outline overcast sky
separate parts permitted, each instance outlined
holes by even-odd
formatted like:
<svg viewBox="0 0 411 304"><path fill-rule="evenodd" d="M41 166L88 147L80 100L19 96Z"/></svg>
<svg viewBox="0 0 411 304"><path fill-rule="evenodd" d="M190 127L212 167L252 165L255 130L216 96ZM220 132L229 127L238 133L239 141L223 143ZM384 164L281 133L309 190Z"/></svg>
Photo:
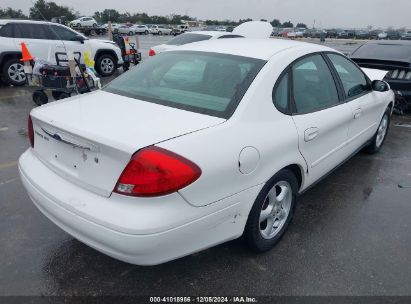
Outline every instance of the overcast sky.
<svg viewBox="0 0 411 304"><path fill-rule="evenodd" d="M237 20L241 18L266 19L271 20L277 18L283 22L289 20L295 23L303 22L311 27L316 19L316 27L365 27L369 25L376 27L385 27L390 26L411 28L411 0L54 0L54 2L71 7L78 11L83 15L92 15L95 11L107 8L114 8L121 12L145 12L151 15L187 14L200 19ZM10 7L23 10L27 14L33 0L0 0L0 7Z"/></svg>

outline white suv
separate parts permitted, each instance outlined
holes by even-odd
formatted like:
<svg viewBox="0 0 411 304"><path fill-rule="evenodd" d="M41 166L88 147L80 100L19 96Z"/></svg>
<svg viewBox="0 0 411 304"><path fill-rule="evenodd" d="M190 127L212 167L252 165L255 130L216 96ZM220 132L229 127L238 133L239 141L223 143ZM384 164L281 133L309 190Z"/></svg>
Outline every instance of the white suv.
<svg viewBox="0 0 411 304"><path fill-rule="evenodd" d="M75 31L63 25L48 22L21 20L0 20L0 72L4 82L14 85L24 85L25 81L25 76L21 59L21 43L24 42L33 57L44 59L52 63L56 63L55 53L67 53L67 49L73 52L82 54L80 61L83 62L84 58L84 51L90 51L95 61L95 70L102 76L111 76L123 63L121 50L113 41L105 40L89 39Z"/></svg>
<svg viewBox="0 0 411 304"><path fill-rule="evenodd" d="M98 25L96 20L92 17L83 17L74 20L69 23L70 28L71 27L97 27Z"/></svg>

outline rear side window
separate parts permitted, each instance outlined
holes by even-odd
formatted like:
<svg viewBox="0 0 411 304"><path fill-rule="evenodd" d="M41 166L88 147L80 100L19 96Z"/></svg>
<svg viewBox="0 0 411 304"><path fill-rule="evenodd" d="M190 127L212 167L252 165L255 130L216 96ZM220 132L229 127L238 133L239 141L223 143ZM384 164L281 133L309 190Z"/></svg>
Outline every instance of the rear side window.
<svg viewBox="0 0 411 304"><path fill-rule="evenodd" d="M332 74L325 61L321 55L314 55L305 58L299 61L292 66L293 86L293 98L294 100L296 113L308 113L316 111L339 104L339 100L338 93Z"/></svg>
<svg viewBox="0 0 411 304"><path fill-rule="evenodd" d="M284 112L288 112L288 108L289 92L288 94L289 73L287 73L281 77L273 92L273 100L275 105L280 111Z"/></svg>
<svg viewBox="0 0 411 304"><path fill-rule="evenodd" d="M49 28L49 26L41 24L25 23L17 23L15 24L14 25L14 30L15 38L39 39L44 39L49 40L53 39L53 35Z"/></svg>
<svg viewBox="0 0 411 304"><path fill-rule="evenodd" d="M3 37L10 37L8 38L14 37L14 31L13 29L14 25L9 23L5 25L3 25L0 29L0 36Z"/></svg>
<svg viewBox="0 0 411 304"><path fill-rule="evenodd" d="M202 41L207 40L208 40L212 37L209 35L199 34L185 33L170 40L165 44L170 45L182 45L190 43Z"/></svg>
<svg viewBox="0 0 411 304"><path fill-rule="evenodd" d="M202 52L175 52L166 52L154 57L142 64L139 68L129 71L126 77L121 76L112 81L105 89L106 91L125 96L167 106L224 118L230 117L257 74L264 65L266 61L252 58L231 55Z"/></svg>
<svg viewBox="0 0 411 304"><path fill-rule="evenodd" d="M334 54L328 54L327 56L329 57L337 72L342 82L344 88L345 94L347 98L353 98L357 96L361 95L366 92L370 91L367 79L360 69L357 66L347 59L340 55Z"/></svg>

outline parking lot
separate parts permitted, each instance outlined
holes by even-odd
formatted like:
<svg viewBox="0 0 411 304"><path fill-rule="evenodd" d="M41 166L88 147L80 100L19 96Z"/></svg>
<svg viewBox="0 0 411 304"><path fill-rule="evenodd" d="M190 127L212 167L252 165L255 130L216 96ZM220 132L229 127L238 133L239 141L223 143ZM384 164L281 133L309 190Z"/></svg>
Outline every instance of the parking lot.
<svg viewBox="0 0 411 304"><path fill-rule="evenodd" d="M140 267L120 262L102 254L74 239L43 216L31 202L18 177L17 160L29 145L27 137L27 116L34 105L31 99L31 89L0 86L0 295L200 295L356 295L393 295L400 296L411 295L411 270L410 263L411 241L411 116L394 116L389 134L381 153L372 156L361 152L300 197L293 223L281 242L272 250L265 254L257 255L250 252L239 239L162 265L151 267ZM143 59L147 59L149 47L167 41L171 37L159 36L139 36ZM325 43L345 53L351 52L359 41L326 41ZM321 43L317 40L307 39L311 42Z"/></svg>

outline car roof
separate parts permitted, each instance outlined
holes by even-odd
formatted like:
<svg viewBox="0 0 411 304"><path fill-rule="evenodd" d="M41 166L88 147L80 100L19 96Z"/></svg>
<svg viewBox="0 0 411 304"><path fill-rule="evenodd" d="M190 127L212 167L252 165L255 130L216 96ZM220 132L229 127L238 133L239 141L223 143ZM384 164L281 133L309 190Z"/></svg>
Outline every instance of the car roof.
<svg viewBox="0 0 411 304"><path fill-rule="evenodd" d="M0 19L0 25L4 25L8 23L17 23L15 22L22 23L40 24L56 24L56 23L45 21L36 21L32 20L14 19Z"/></svg>
<svg viewBox="0 0 411 304"><path fill-rule="evenodd" d="M408 63L408 65L411 61L411 41L407 40L388 40L384 41L381 40L377 41L371 41L367 43L363 44L352 53L350 57L353 59L361 60L368 59L374 60L393 61ZM397 46L395 50L391 50L390 46ZM405 52L400 52L403 50ZM400 47L403 46L403 48Z"/></svg>
<svg viewBox="0 0 411 304"><path fill-rule="evenodd" d="M215 31L192 31L188 32L185 33L189 33L198 34L208 35L214 37L226 35L226 34L230 35L233 34L229 32Z"/></svg>
<svg viewBox="0 0 411 304"><path fill-rule="evenodd" d="M179 46L176 50L220 53L248 57L265 60L269 60L273 56L278 53L287 49L297 48L301 49L305 48L309 51L314 52L328 51L337 52L336 50L320 45L290 40L269 38L262 39L243 38L239 39L217 39L191 43Z"/></svg>
<svg viewBox="0 0 411 304"><path fill-rule="evenodd" d="M382 45L404 45L409 46L411 45L411 41L407 40L378 40L374 41L370 41L365 44Z"/></svg>

